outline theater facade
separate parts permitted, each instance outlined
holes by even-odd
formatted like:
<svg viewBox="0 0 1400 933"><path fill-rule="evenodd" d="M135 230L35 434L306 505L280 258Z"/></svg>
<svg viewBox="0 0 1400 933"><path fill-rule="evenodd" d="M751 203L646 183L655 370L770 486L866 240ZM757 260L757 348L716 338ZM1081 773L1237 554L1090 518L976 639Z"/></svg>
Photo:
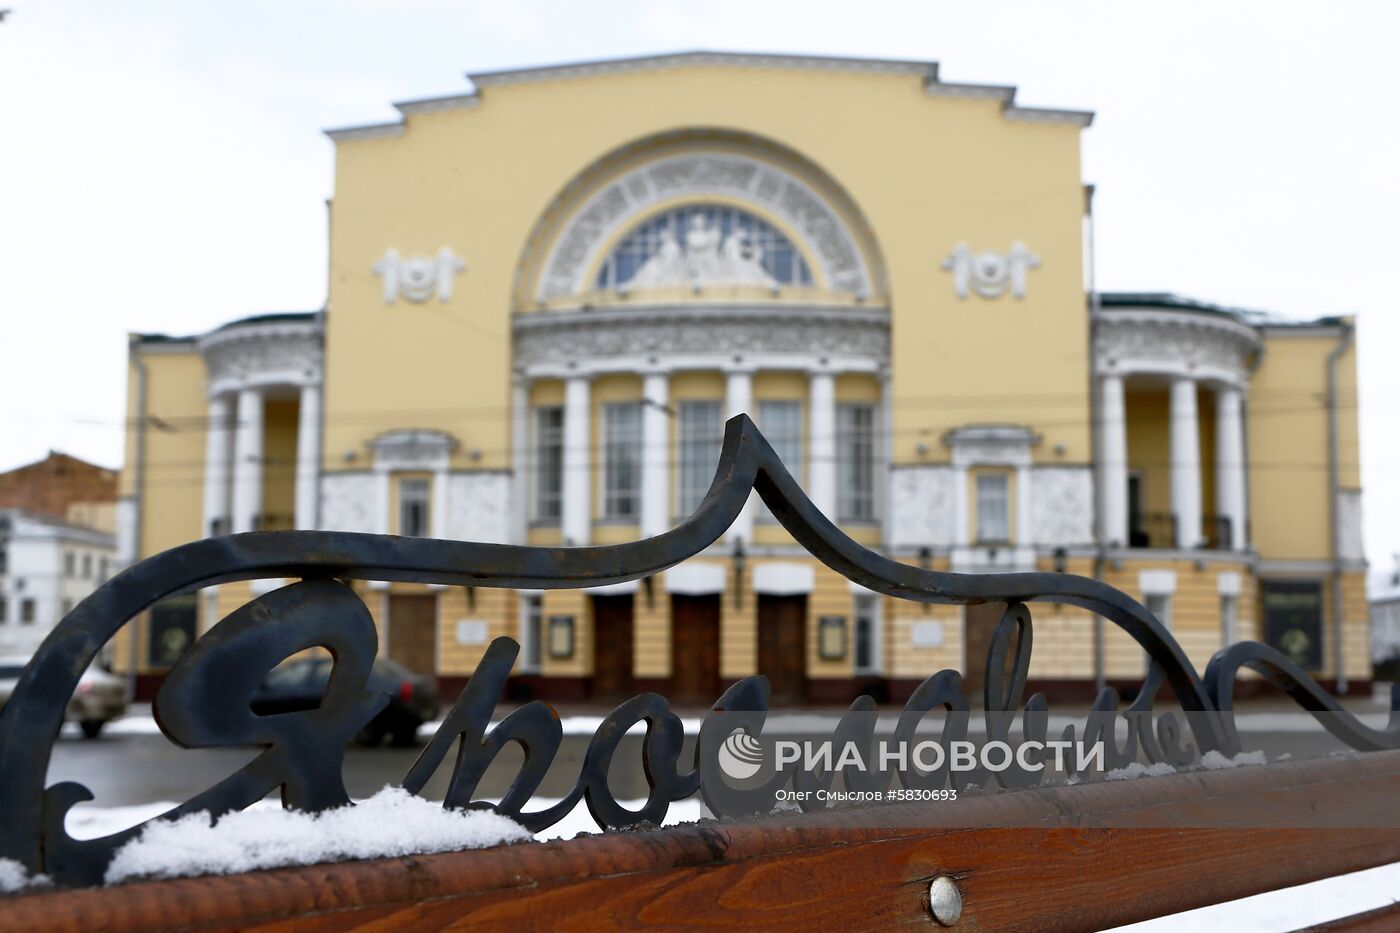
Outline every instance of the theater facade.
<svg viewBox="0 0 1400 933"><path fill-rule="evenodd" d="M471 75L471 92L399 103L397 121L330 131L336 161L326 307L314 313L256 314L196 336L132 335L128 394L131 429L122 481L123 552L128 562L205 535L303 528L573 547L631 541L665 532L693 510L712 479L725 419L749 413L818 507L856 541L909 564L968 573L1040 569L1094 575L1140 599L1168 625L1198 667L1226 642L1255 637L1279 646L1334 689L1365 688L1370 675L1360 514L1354 329L1349 318L1288 321L1163 294L1095 294L1086 271L1092 200L1080 172L1080 140L1091 114L1021 106L1012 87L945 83L931 62L692 53ZM767 674L777 703L843 703L864 690L895 701L935 670L957 667L976 687L998 607L930 607L884 598L846 580L809 557L756 498L720 543L656 577L590 590L523 591L385 583L358 584L387 655L458 688L496 635L521 641L514 695L607 701L646 688L698 706L740 676ZM1126 635L1072 608L1037 608L1033 680L1063 694L1142 678L1144 655ZM161 648L202 631L273 584L226 584L159 604L138 626L133 655L148 687L177 659Z"/></svg>

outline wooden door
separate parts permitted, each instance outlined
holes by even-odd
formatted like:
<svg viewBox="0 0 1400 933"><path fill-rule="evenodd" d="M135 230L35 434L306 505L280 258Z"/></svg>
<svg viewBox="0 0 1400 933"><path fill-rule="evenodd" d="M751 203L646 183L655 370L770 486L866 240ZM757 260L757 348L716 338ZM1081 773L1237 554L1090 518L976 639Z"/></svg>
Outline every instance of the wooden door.
<svg viewBox="0 0 1400 933"><path fill-rule="evenodd" d="M983 692L988 654L997 625L1007 608L1007 603L992 602L979 605L964 607L964 643L966 648L963 674L964 694L972 707L984 706ZM1008 672L1013 668L1017 642L1014 636L1004 662L1004 670Z"/></svg>
<svg viewBox="0 0 1400 933"><path fill-rule="evenodd" d="M632 692L633 674L633 599L631 595L619 596L594 596L592 600L594 629L594 669L592 693L595 697L611 699L629 696Z"/></svg>
<svg viewBox="0 0 1400 933"><path fill-rule="evenodd" d="M672 666L672 698L675 702L708 706L718 699L720 692L719 658L720 654L720 595L673 595L671 616Z"/></svg>
<svg viewBox="0 0 1400 933"><path fill-rule="evenodd" d="M416 673L435 675L435 657L437 598L435 594L400 594L389 596L388 643L388 656Z"/></svg>
<svg viewBox="0 0 1400 933"><path fill-rule="evenodd" d="M759 673L767 675L771 688L770 700L775 704L799 704L806 700L805 645L806 613L806 597L758 595Z"/></svg>

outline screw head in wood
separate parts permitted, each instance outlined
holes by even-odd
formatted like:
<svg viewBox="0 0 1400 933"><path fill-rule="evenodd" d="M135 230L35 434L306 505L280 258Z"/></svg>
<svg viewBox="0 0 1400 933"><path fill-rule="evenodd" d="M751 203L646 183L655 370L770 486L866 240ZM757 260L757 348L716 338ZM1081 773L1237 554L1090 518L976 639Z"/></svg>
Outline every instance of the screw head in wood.
<svg viewBox="0 0 1400 933"><path fill-rule="evenodd" d="M957 923L962 913L962 895L953 878L948 875L940 875L932 881L929 887L929 909L932 916L941 926L950 927Z"/></svg>

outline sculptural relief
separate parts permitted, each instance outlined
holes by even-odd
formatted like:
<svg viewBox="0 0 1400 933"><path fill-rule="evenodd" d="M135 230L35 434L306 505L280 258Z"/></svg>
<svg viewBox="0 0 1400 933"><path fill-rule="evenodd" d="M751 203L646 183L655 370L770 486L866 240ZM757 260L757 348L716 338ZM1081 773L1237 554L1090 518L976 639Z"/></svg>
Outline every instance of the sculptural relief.
<svg viewBox="0 0 1400 933"><path fill-rule="evenodd" d="M724 237L719 227L703 214L695 213L687 220L683 247L669 228L662 231L658 248L641 266L632 278L619 286L627 290L683 286L729 285L750 285L775 286L779 283L763 266L764 255L745 230L736 229Z"/></svg>
<svg viewBox="0 0 1400 933"><path fill-rule="evenodd" d="M1026 295L1029 271L1040 266L1039 258L1017 240L1005 254L990 250L973 253L966 243L958 243L941 264L942 270L953 272L955 293L959 299L967 299L972 292L988 300L998 298L1009 290L1015 299L1023 299Z"/></svg>

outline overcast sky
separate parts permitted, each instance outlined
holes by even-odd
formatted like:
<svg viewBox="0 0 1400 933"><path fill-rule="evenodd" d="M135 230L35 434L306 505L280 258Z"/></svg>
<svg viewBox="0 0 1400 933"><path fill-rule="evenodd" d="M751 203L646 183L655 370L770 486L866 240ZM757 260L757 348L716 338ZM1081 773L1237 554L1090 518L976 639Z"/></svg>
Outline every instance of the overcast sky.
<svg viewBox="0 0 1400 933"><path fill-rule="evenodd" d="M467 71L700 48L936 59L946 81L1018 84L1024 105L1092 109L1098 118L1084 136L1084 179L1097 185L1099 284L1105 290L1161 290L1298 317L1348 312L1358 316L1367 548L1373 567L1385 568L1400 548L1400 443L1394 416L1400 396L1400 319L1395 312L1400 191L1393 53L1400 7L1384 3L856 2L692 0L688 2L452 2L448 0L241 0L235 3L122 0L2 0L12 10L0 30L0 469L38 458L52 447L112 466L121 461L126 332L194 333L253 312L319 309L325 296L325 199L332 192L332 147L321 128L395 119L390 101L464 91Z"/></svg>

